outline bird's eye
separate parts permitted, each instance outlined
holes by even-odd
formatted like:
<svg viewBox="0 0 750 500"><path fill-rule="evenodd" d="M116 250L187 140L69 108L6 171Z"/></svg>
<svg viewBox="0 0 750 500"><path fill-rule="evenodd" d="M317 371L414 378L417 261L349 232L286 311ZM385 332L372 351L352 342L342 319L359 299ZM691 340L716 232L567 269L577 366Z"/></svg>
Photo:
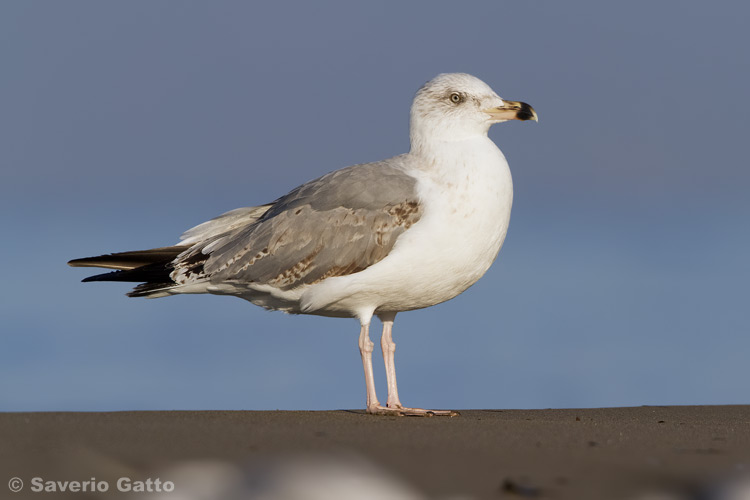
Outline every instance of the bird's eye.
<svg viewBox="0 0 750 500"><path fill-rule="evenodd" d="M450 96L450 100L454 103L459 103L463 101L463 97L457 92L452 92Z"/></svg>

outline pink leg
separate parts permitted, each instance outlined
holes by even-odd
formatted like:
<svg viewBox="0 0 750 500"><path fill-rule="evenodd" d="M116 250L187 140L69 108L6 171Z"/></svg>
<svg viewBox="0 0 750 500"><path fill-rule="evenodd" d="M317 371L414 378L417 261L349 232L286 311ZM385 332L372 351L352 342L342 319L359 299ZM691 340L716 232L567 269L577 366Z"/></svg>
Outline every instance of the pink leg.
<svg viewBox="0 0 750 500"><path fill-rule="evenodd" d="M395 364L395 349L396 345L392 338L392 328L396 313L384 313L379 316L384 325L381 340L381 344L387 377L388 395L386 406L381 406L375 398L375 405L370 405L370 391L368 383L368 412L375 414L406 416L457 416L457 412L446 410L427 410L419 408L406 408L400 403L397 386ZM372 344L366 336L370 346L369 361L369 369L372 374L372 365L371 360ZM366 384L368 379L366 365ZM374 385L373 385L372 393L374 397ZM363 341L360 340L360 347Z"/></svg>
<svg viewBox="0 0 750 500"><path fill-rule="evenodd" d="M396 377L395 360L395 351L396 345L392 338L392 328L395 317L395 313L390 314L385 314L380 317L383 323L383 330L381 338L381 345L386 372L388 393L387 403L387 407L392 408L404 408L399 400Z"/></svg>
<svg viewBox="0 0 750 500"><path fill-rule="evenodd" d="M369 322L367 323L362 323L359 339L359 347L362 359L365 376L367 395L367 411L370 413L378 413L376 410L381 406L377 398L374 380L372 361L372 354L374 345L369 336Z"/></svg>

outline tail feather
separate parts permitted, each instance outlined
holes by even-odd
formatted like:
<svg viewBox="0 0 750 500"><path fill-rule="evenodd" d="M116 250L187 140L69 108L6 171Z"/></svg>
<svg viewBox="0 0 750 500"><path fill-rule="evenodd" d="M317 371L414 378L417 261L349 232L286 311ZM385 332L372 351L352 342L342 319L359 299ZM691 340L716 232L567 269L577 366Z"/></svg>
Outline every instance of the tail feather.
<svg viewBox="0 0 750 500"><path fill-rule="evenodd" d="M126 294L129 297L137 297L156 298L170 295L169 290L177 286L173 283L169 284L159 283L143 283L138 285L131 291Z"/></svg>
<svg viewBox="0 0 750 500"><path fill-rule="evenodd" d="M144 296L151 297L167 295L164 291L177 285L169 276L174 269L173 262L179 254L186 250L188 246L178 245L178 246L158 248L147 250L116 253L94 257L70 260L68 264L73 267L97 267L111 269L116 269L116 271L90 276L81 281L86 282L105 281L124 282L138 282L142 283L127 295L137 297Z"/></svg>

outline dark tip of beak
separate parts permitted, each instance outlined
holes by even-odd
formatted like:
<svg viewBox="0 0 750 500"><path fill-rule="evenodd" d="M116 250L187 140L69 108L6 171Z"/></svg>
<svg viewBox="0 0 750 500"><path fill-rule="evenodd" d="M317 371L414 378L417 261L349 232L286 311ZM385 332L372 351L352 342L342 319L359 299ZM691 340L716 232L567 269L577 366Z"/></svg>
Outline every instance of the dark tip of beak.
<svg viewBox="0 0 750 500"><path fill-rule="evenodd" d="M525 103L521 102L520 105L520 109L517 113L517 119L523 121L530 120L534 118L534 112L531 107L531 106Z"/></svg>

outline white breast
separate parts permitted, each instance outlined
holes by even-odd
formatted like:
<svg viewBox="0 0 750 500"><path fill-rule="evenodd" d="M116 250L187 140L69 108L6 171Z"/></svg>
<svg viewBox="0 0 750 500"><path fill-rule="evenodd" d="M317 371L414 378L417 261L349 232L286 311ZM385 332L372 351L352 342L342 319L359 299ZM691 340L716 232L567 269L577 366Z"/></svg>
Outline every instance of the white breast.
<svg viewBox="0 0 750 500"><path fill-rule="evenodd" d="M488 269L499 252L507 232L512 202L512 180L506 160L498 148L486 136L451 145L436 155L441 161L411 172L419 179L417 188L424 207L424 215L414 226L400 237L391 253L380 262L357 274L328 280L309 289L302 297L303 305L312 308L322 307L329 311L353 312L370 309L377 312L411 310L430 306L453 298L475 283ZM415 160L416 166L425 164Z"/></svg>

